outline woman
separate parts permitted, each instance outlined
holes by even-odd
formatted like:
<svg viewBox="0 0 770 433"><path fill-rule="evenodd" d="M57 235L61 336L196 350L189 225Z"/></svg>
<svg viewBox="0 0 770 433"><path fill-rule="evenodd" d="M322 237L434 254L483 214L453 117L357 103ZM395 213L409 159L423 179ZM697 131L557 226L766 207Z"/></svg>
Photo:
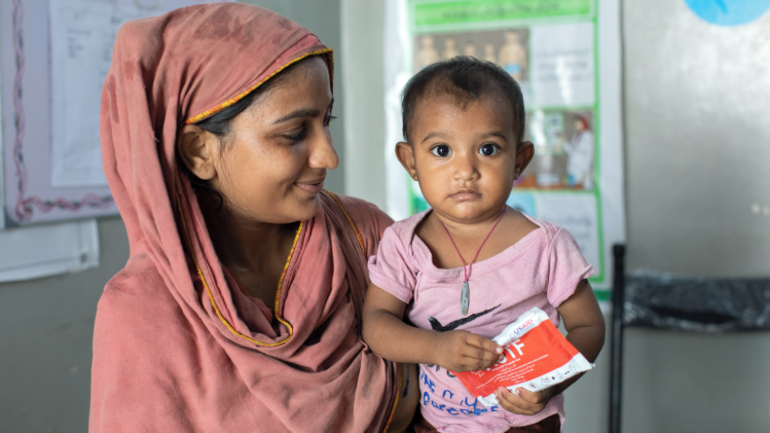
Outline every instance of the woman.
<svg viewBox="0 0 770 433"><path fill-rule="evenodd" d="M304 28L267 10L244 4L224 3L187 7L159 17L126 23L118 35L102 98L101 135L105 173L128 232L131 250L128 265L109 282L99 303L95 327L90 432L141 431L183 432L310 431L361 432L404 431L416 406L416 386L408 387L410 369L384 361L370 352L360 339L360 308L367 281L366 258L375 253L380 236L391 220L375 207L362 201L321 192L326 171L338 165L328 129L332 106L332 52Z"/></svg>

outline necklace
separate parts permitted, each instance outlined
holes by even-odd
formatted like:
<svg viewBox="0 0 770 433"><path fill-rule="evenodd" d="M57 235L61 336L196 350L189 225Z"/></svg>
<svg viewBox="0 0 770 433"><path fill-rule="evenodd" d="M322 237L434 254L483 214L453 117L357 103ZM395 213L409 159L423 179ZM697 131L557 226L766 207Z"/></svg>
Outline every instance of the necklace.
<svg viewBox="0 0 770 433"><path fill-rule="evenodd" d="M463 316L468 315L469 303L469 279L471 272L473 263L475 262L482 248L506 212L507 206L506 206L489 232L477 251L473 259L470 263L470 265L466 265L466 263L447 228L442 221L439 221L447 234L458 255L463 263L464 279L463 287L461 293L461 312Z"/></svg>

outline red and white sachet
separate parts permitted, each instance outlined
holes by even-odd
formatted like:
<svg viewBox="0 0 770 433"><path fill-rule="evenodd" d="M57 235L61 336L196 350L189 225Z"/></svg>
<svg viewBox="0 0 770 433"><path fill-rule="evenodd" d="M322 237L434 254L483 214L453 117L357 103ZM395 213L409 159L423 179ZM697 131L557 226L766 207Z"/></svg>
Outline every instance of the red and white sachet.
<svg viewBox="0 0 770 433"><path fill-rule="evenodd" d="M593 367L573 345L568 342L552 323L545 312L535 307L522 314L517 320L509 325L492 340L504 347L503 358L500 362L485 370L458 373L452 372L481 403L488 407L499 405L493 392L501 386L513 391L517 388L524 388L530 391L537 392L566 380Z"/></svg>

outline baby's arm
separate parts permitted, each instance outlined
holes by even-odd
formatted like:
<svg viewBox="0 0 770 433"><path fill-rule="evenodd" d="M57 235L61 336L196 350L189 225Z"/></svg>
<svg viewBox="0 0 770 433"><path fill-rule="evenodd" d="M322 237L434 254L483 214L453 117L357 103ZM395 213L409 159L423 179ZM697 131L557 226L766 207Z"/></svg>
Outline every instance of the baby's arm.
<svg viewBox="0 0 770 433"><path fill-rule="evenodd" d="M403 322L403 317L406 304L388 292L373 284L369 284L363 308L363 338L375 354L388 360L403 363L417 363L438 365L448 370L458 372L484 369L494 364L498 360L503 349L492 340L466 331L458 330L441 332L413 327Z"/></svg>
<svg viewBox="0 0 770 433"><path fill-rule="evenodd" d="M578 286L573 294L557 307L565 328L568 333L566 338L590 363L595 361L604 343L605 331L605 325L603 316L590 284L584 279ZM514 394L502 387L495 392L496 397L503 408L511 412L524 415L533 415L543 410L550 399L562 392L579 378L582 374L539 392L531 392L523 388L516 389Z"/></svg>

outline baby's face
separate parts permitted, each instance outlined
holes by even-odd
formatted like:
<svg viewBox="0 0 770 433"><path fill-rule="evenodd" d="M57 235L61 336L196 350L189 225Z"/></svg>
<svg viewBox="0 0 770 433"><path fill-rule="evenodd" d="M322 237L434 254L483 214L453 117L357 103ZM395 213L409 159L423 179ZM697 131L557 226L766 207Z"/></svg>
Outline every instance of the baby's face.
<svg viewBox="0 0 770 433"><path fill-rule="evenodd" d="M533 156L533 148L530 142L517 143L516 131L522 126L513 124L512 110L507 99L486 95L462 107L450 96L429 97L418 102L413 120L410 136L412 144L400 143L397 152L402 163L413 178L419 181L421 189L428 203L439 216L460 223L475 223L496 217L510 194L515 178L522 172Z"/></svg>

